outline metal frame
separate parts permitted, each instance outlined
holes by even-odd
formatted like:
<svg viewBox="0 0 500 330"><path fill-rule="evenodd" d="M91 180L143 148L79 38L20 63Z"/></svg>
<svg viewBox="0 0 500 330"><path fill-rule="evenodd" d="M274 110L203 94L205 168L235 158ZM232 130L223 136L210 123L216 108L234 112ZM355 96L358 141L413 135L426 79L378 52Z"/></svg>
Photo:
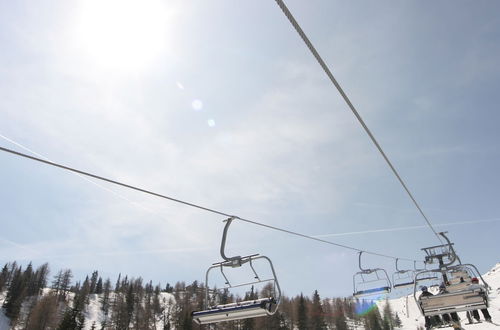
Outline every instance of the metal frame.
<svg viewBox="0 0 500 330"><path fill-rule="evenodd" d="M491 290L492 289L490 285L486 282L479 271L475 265L471 264L460 264L458 265L452 266L448 268L448 271L459 270L463 270L467 271L471 276L471 274L475 277L477 277L481 279L481 281L487 290Z"/></svg>
<svg viewBox="0 0 500 330"><path fill-rule="evenodd" d="M391 292L391 282L387 273L384 269L380 268L366 269L362 268L361 263L361 256L364 251L360 251L359 254L358 264L360 269L361 270L353 275L353 297L357 297L370 296L374 295L378 293L387 293ZM385 281L386 286L382 286L376 287L371 289L359 290L359 286L363 284L379 282ZM368 281L364 279L363 275L369 275L375 273L376 279ZM356 282L356 278L361 278L361 282ZM379 276L383 274L385 276Z"/></svg>
<svg viewBox="0 0 500 330"><path fill-rule="evenodd" d="M471 264L462 264L460 259L454 249L453 245L443 231L440 235L446 240L447 244L425 248L421 249L426 252L425 263L433 263L438 260L439 267L435 269L418 271L415 275L414 292L414 299L423 316L429 316L453 312L469 311L488 307L488 289L491 288L484 280L476 267ZM419 282L427 279L427 277L418 278L422 275L428 273L441 273L443 282L447 287L447 292L435 295L417 298L417 286ZM466 271L469 275L475 273L480 278L484 285L484 290L471 290L468 283L457 283L450 285L448 278L449 274L456 270ZM452 265L457 261L458 265Z"/></svg>
<svg viewBox="0 0 500 330"><path fill-rule="evenodd" d="M424 260L424 269L417 269L416 265L416 261L414 261L414 280L415 278L416 273L427 270L427 262L426 264ZM436 280L440 279L438 277L434 275L435 276L430 275L430 276L420 279L421 281L428 280Z"/></svg>
<svg viewBox="0 0 500 330"><path fill-rule="evenodd" d="M453 247L454 243L451 243L447 236L445 234L448 232L440 232L439 234L445 239L447 243L445 244L423 248L421 249L426 253L425 260L425 264L433 264L437 260L439 263L440 268L451 266L456 261L460 261Z"/></svg>
<svg viewBox="0 0 500 330"><path fill-rule="evenodd" d="M206 276L205 311L196 311L192 313L193 321L199 324L204 324L215 323L225 321L272 315L276 312L281 301L281 291L274 267L271 260L267 257L256 254L241 257L241 256L226 257L225 249L227 234L230 224L237 217L229 217L225 222L220 250L220 254L224 261L215 263L206 270ZM273 296L265 298L256 299L221 305L209 306L210 291L209 286L209 273L215 269L219 269L225 281L226 287L213 291L215 295L219 290L224 290L267 282L273 283ZM231 284L228 278L224 272L225 267L237 268L242 266L248 263L253 273L255 281L252 281L235 285ZM266 260L272 272L272 278L266 279L261 279L254 268L253 261L260 259Z"/></svg>
<svg viewBox="0 0 500 330"><path fill-rule="evenodd" d="M415 276L414 293L414 299L420 311L423 316L430 316L453 312L469 311L488 307L488 295L487 290L483 291L479 290L471 290L466 288L459 291L445 293L427 297L417 298L417 290L418 282L422 280L419 276L427 272L437 272L441 270L436 269L434 270L426 270L418 272ZM489 287L487 283L483 281L485 288ZM426 304L431 305L426 308L421 305Z"/></svg>
<svg viewBox="0 0 500 330"><path fill-rule="evenodd" d="M404 270L400 270L398 267L398 258L396 258L396 271L392 276L392 287L395 289L402 288L406 288L412 286L414 283L415 276L414 271L410 269Z"/></svg>

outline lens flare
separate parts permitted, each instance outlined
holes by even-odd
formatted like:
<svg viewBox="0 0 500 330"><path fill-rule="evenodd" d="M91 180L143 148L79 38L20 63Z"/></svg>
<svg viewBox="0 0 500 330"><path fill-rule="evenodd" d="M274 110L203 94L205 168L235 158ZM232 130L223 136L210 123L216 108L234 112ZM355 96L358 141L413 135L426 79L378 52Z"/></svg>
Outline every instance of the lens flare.
<svg viewBox="0 0 500 330"><path fill-rule="evenodd" d="M386 296L384 295L380 295L378 296L372 297L369 299L356 300L355 311L356 314L360 316L364 316L375 309L377 306L377 302L379 302L383 300L385 300Z"/></svg>
<svg viewBox="0 0 500 330"><path fill-rule="evenodd" d="M207 122L208 126L211 127L215 127L215 120L211 119L210 118Z"/></svg>
<svg viewBox="0 0 500 330"><path fill-rule="evenodd" d="M201 100L196 99L192 101L192 108L197 111L198 111L202 110L203 106L203 104Z"/></svg>

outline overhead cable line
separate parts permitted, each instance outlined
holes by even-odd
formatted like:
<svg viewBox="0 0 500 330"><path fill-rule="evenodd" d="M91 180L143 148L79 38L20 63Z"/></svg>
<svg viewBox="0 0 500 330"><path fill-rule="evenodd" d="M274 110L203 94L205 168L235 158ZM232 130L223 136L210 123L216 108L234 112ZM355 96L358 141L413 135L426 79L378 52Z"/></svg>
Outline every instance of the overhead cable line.
<svg viewBox="0 0 500 330"><path fill-rule="evenodd" d="M22 153L17 151L2 147L0 147L0 151L2 151L25 158L76 173L120 186L154 196L165 199L188 206L216 214L231 218L259 226L308 239L335 246L381 257L410 261L416 261L412 259L401 258L357 248L333 242L316 237L307 235L273 226L248 219L243 218L210 208L161 194L135 186L107 178L67 166Z"/></svg>
<svg viewBox="0 0 500 330"><path fill-rule="evenodd" d="M296 31L300 36L320 65L331 81L343 98L346 103L374 144L408 195L430 228L442 244L442 240L419 205L416 200L399 174L366 124L342 88L333 75L328 67L319 54L298 23L295 19L290 11L282 0L275 0Z"/></svg>

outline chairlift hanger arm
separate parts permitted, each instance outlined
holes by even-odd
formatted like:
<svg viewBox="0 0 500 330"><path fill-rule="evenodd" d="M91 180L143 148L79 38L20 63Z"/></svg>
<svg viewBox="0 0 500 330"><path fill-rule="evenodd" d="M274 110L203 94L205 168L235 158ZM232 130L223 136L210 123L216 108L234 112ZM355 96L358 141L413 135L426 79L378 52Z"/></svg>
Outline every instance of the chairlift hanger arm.
<svg viewBox="0 0 500 330"><path fill-rule="evenodd" d="M227 262L235 263L236 264L241 262L241 256L227 257L225 253L225 249L227 234L231 222L237 217L233 216L224 221L226 222L223 232L223 233L220 250L221 257Z"/></svg>
<svg viewBox="0 0 500 330"><path fill-rule="evenodd" d="M369 269L366 269L362 268L361 263L361 259L362 253L365 251L359 251L358 262L359 268L361 271L361 272L365 273L369 273L373 270Z"/></svg>

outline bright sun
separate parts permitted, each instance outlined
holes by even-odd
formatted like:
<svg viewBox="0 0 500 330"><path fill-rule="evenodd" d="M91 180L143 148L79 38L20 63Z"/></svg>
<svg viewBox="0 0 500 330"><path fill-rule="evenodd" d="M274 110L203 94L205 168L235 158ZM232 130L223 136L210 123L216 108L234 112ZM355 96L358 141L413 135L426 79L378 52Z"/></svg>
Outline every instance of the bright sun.
<svg viewBox="0 0 500 330"><path fill-rule="evenodd" d="M169 19L169 13L161 0L83 0L81 3L78 24L77 36L78 48L92 58L96 64L105 68L127 71L136 71L146 68L157 57L163 52L167 43L167 23Z"/></svg>

